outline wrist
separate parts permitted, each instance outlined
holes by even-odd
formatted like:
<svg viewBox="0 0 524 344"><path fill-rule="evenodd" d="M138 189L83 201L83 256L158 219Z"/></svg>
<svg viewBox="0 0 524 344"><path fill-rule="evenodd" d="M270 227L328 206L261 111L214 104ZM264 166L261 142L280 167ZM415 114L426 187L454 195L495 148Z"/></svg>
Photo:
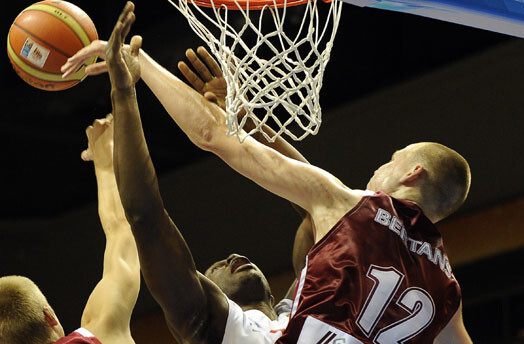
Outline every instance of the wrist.
<svg viewBox="0 0 524 344"><path fill-rule="evenodd" d="M111 93L111 98L115 101L126 101L130 99L134 99L136 96L136 91L134 86L130 87L116 88L118 87L112 86Z"/></svg>

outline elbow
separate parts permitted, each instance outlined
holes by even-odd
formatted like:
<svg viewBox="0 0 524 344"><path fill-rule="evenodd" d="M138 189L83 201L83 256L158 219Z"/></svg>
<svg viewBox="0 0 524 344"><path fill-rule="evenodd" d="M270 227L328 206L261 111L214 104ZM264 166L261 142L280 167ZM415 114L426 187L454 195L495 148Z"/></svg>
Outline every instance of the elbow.
<svg viewBox="0 0 524 344"><path fill-rule="evenodd" d="M149 224L151 224L154 217L151 213L152 212L142 211L130 210L126 210L125 212L126 218L132 229L141 228L146 228L153 227Z"/></svg>
<svg viewBox="0 0 524 344"><path fill-rule="evenodd" d="M222 110L216 111L212 108L206 108L200 111L206 112L202 115L192 114L192 129L187 134L191 141L201 149L215 153L217 150L217 146L221 137L225 137L227 132L227 127L225 119L225 115Z"/></svg>
<svg viewBox="0 0 524 344"><path fill-rule="evenodd" d="M198 128L193 134L189 136L190 140L197 146L203 150L213 152L215 145L214 145L216 134L216 129L209 125Z"/></svg>
<svg viewBox="0 0 524 344"><path fill-rule="evenodd" d="M158 218L164 213L164 205L160 196L156 193L139 192L141 191L136 189L129 192L121 192L121 201L125 216L129 224L133 226L146 224ZM146 185L144 188L155 189L154 185Z"/></svg>
<svg viewBox="0 0 524 344"><path fill-rule="evenodd" d="M127 221L131 226L133 228L146 228L151 226L155 219L158 219L160 210L163 212L164 210L163 205L156 206L151 203L142 203L138 204L138 202L134 203L127 203L123 202L123 206L125 214Z"/></svg>

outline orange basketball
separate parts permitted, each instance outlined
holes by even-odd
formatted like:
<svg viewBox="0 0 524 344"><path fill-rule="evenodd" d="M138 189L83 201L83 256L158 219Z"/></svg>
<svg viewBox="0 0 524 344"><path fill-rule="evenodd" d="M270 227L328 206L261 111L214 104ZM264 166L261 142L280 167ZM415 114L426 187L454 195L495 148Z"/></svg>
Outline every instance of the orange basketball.
<svg viewBox="0 0 524 344"><path fill-rule="evenodd" d="M66 61L70 57L83 47L88 45L94 40L99 38L94 24L87 14L77 6L66 1L46 0L34 4L25 9L17 16L10 29L8 36L7 48L9 58L16 73L26 82L32 86L43 90L54 91L67 89L81 82L86 76L84 67L66 79L62 79L60 68ZM96 58L92 58L87 64L95 63Z"/></svg>

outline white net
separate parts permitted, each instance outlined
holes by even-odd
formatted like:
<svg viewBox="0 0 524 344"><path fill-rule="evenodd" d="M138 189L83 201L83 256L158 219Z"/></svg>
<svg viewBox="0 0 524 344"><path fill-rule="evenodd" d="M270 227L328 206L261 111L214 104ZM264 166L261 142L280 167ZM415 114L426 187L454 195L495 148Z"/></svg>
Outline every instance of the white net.
<svg viewBox="0 0 524 344"><path fill-rule="evenodd" d="M329 59L331 50L341 15L342 1L334 0L330 3L325 3L315 0L293 7L286 7L285 0L283 8L278 8L277 0L259 10L250 9L249 1L240 4L238 0L231 0L229 6L216 4L211 0L207 8L200 7L192 0L169 0L187 19L194 32L205 41L219 62L227 84L226 111L229 130L228 135L236 135L242 142L246 136L241 134L244 128L248 136L260 131L270 143L284 133L295 140L301 140L310 134L316 135L321 123L321 111L319 96L324 72ZM265 124L271 127L275 133L269 134L262 130ZM252 122L248 131L246 124L248 120ZM296 12L292 15L287 13L292 10ZM286 24L286 16L290 17Z"/></svg>

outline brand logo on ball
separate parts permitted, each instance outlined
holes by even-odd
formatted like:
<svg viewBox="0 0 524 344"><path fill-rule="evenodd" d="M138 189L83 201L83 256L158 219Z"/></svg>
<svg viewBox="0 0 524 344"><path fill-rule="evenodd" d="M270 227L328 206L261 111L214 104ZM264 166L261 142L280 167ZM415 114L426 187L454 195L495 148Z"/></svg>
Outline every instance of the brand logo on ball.
<svg viewBox="0 0 524 344"><path fill-rule="evenodd" d="M33 42L29 39L27 39L24 44L21 52L21 56L25 57L26 58L28 57L32 47L33 47Z"/></svg>
<svg viewBox="0 0 524 344"><path fill-rule="evenodd" d="M42 68L44 65L49 55L50 50L44 47L39 45L33 41L29 38L27 38L24 44L20 55L25 58L32 63Z"/></svg>

